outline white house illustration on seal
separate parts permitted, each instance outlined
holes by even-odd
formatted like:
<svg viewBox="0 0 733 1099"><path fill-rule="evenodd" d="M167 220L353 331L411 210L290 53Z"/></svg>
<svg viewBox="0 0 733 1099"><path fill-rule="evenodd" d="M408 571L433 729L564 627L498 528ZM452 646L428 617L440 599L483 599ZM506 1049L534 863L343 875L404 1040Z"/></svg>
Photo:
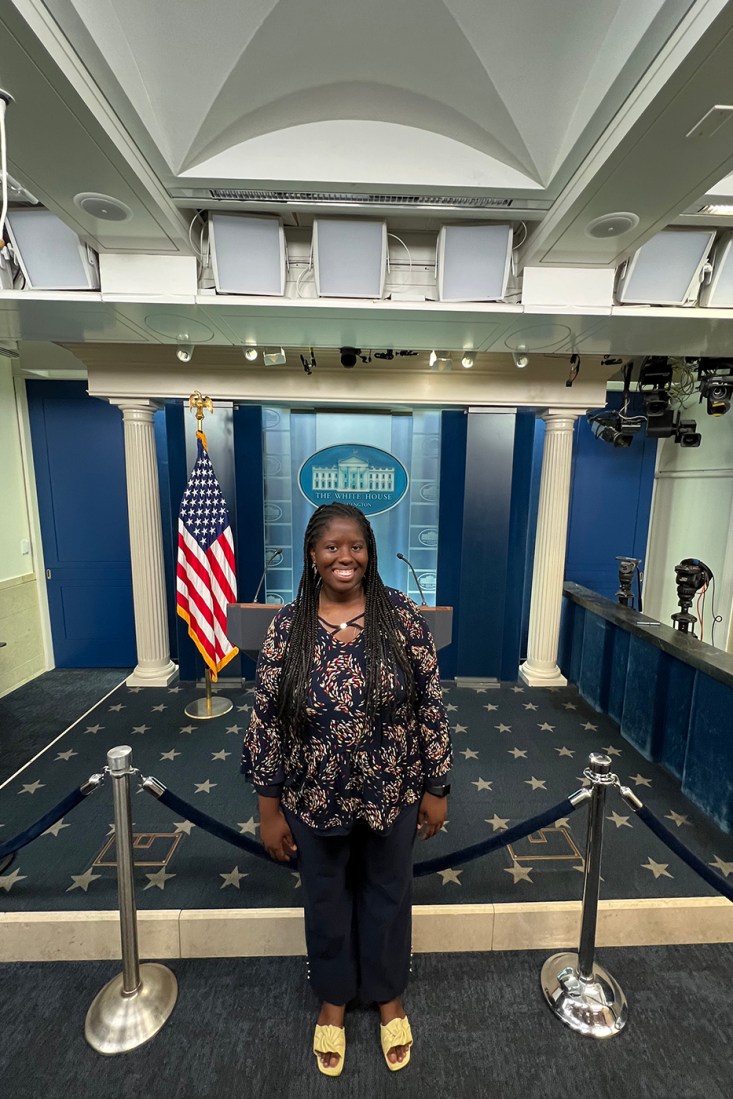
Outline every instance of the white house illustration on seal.
<svg viewBox="0 0 733 1099"><path fill-rule="evenodd" d="M355 455L339 460L337 465L329 467L312 467L312 490L347 490L353 492L365 492L378 490L390 492L394 492L394 467L381 467L370 466L367 461Z"/></svg>

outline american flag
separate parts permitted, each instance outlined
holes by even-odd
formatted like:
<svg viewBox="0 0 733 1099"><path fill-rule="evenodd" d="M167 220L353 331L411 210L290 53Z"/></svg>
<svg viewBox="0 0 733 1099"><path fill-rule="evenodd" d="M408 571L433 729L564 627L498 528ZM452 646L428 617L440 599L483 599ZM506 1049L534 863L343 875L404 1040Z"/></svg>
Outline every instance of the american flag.
<svg viewBox="0 0 733 1099"><path fill-rule="evenodd" d="M199 650L215 682L219 672L239 652L226 637L227 604L237 600L233 539L226 504L209 458L205 434L197 432L197 459L182 499L178 524L177 613L188 623L188 633Z"/></svg>

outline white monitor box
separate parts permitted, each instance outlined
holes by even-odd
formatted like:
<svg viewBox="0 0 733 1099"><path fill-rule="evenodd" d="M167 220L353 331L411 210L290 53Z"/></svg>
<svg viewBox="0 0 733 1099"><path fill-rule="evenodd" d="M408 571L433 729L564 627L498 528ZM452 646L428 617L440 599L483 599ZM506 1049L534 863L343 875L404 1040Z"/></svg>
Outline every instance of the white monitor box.
<svg viewBox="0 0 733 1099"><path fill-rule="evenodd" d="M703 282L700 295L700 305L709 308L733 308L733 233L729 232L722 235L715 246L711 259L713 269L709 279Z"/></svg>
<svg viewBox="0 0 733 1099"><path fill-rule="evenodd" d="M386 276L387 248L387 223L359 219L315 218L313 225L314 274L318 297L359 298L381 299L383 295Z"/></svg>
<svg viewBox="0 0 733 1099"><path fill-rule="evenodd" d="M697 301L703 269L716 234L715 229L665 229L650 239L620 268L616 289L616 300L622 304L633 304L682 306Z"/></svg>
<svg viewBox="0 0 733 1099"><path fill-rule="evenodd" d="M276 217L256 216L222 213L212 213L209 218L209 229L215 287L218 293L272 296L283 296L285 291L286 271L285 236L281 220Z"/></svg>
<svg viewBox="0 0 733 1099"><path fill-rule="evenodd" d="M8 234L28 289L51 290L97 290L100 284L96 254L82 241L77 234L52 212L42 208L10 210L7 215Z"/></svg>
<svg viewBox="0 0 733 1099"><path fill-rule="evenodd" d="M510 225L484 224L474 226L454 225L442 226L438 237L436 263L438 298L442 301L499 301L505 296L511 266L513 229Z"/></svg>

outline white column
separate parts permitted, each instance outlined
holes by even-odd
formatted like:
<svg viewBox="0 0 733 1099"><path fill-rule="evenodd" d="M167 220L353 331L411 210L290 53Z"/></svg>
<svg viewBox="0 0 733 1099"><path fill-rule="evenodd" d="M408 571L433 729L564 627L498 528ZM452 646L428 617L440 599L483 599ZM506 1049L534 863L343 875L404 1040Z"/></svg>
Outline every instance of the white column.
<svg viewBox="0 0 733 1099"><path fill-rule="evenodd" d="M583 409L549 409L541 415L546 423L534 559L530 613L527 661L520 666L519 675L529 686L563 686L568 682L560 671L557 662L567 531L574 421Z"/></svg>
<svg viewBox="0 0 733 1099"><path fill-rule="evenodd" d="M170 660L163 552L160 500L153 420L154 413L160 407L156 402L145 399L111 401L122 410L123 417L134 611L138 663L126 682L130 686L166 686L178 677L178 667Z"/></svg>

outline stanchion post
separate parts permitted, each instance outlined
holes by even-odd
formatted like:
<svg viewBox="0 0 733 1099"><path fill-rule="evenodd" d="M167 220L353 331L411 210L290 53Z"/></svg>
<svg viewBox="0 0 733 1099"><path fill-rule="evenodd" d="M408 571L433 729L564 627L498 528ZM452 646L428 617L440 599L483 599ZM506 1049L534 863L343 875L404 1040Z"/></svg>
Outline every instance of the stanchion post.
<svg viewBox="0 0 733 1099"><path fill-rule="evenodd" d="M136 773L132 767L132 748L122 745L108 751L108 771L113 781L122 964L124 970L99 991L88 1011L85 1024L85 1036L91 1047L106 1056L134 1049L155 1035L163 1026L175 1005L177 997L177 983L174 974L166 967L157 963L139 964L136 906L135 902L130 789L130 775Z"/></svg>
<svg viewBox="0 0 733 1099"><path fill-rule="evenodd" d="M602 967L594 962L601 866L606 788L619 782L610 771L611 763L609 756L591 752L588 766L584 772L592 786L592 796L589 808L584 873L581 925L578 954L564 952L549 957L542 967L541 978L542 989L549 1006L563 1023L585 1036L600 1038L611 1037L620 1032L626 1024L628 1009L624 993L614 978Z"/></svg>

